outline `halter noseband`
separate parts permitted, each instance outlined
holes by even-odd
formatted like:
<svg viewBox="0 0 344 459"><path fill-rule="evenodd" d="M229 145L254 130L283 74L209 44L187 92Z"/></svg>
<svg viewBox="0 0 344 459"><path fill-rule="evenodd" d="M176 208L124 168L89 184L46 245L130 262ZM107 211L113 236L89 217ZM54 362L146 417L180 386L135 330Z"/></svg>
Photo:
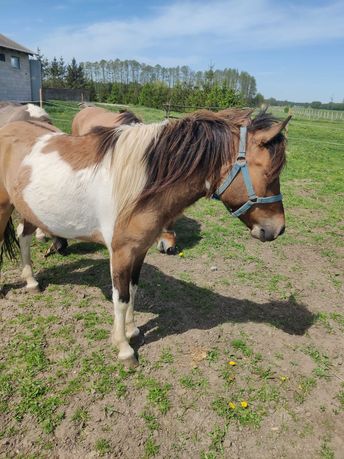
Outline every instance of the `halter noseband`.
<svg viewBox="0 0 344 459"><path fill-rule="evenodd" d="M246 212L256 204L268 204L282 201L282 194L279 194L267 197L257 197L255 193L249 173L246 157L247 126L243 127L240 127L240 132L239 153L233 167L229 172L225 180L217 189L213 195L213 198L219 200L221 196L230 185L241 170L248 195L248 201L235 211L233 212L229 210L230 214L234 217L238 217Z"/></svg>

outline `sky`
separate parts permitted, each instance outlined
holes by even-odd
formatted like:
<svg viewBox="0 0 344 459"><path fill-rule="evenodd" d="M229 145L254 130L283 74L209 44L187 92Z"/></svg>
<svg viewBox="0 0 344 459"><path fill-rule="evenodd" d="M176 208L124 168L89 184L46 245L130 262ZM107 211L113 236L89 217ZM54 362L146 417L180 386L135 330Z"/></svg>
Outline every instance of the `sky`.
<svg viewBox="0 0 344 459"><path fill-rule="evenodd" d="M77 61L95 61L103 59L133 59L152 65L158 64L165 66L188 65L194 70L205 70L211 65L218 69L233 68L248 72L256 78L258 91L266 97L299 102L328 101L340 102L344 101L344 0L144 0L0 0L0 33L35 51L39 48L48 59L62 56L69 62L74 56Z"/></svg>

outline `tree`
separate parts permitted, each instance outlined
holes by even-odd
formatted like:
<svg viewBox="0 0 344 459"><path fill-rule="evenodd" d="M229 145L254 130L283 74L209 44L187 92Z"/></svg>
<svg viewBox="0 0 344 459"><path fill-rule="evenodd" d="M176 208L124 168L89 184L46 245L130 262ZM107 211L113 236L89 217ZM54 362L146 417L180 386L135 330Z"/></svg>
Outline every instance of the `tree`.
<svg viewBox="0 0 344 459"><path fill-rule="evenodd" d="M41 65L41 69L42 81L44 81L48 78L49 74L49 61L41 52L40 48L37 48L37 60L40 61Z"/></svg>
<svg viewBox="0 0 344 459"><path fill-rule="evenodd" d="M68 65L66 71L66 86L73 89L77 89L84 88L86 83L85 78L83 67L81 64L78 65L75 58L73 58L71 64Z"/></svg>
<svg viewBox="0 0 344 459"><path fill-rule="evenodd" d="M61 57L59 62L55 56L48 66L47 73L47 77L45 83L46 86L54 88L59 88L64 87L65 68L63 58Z"/></svg>

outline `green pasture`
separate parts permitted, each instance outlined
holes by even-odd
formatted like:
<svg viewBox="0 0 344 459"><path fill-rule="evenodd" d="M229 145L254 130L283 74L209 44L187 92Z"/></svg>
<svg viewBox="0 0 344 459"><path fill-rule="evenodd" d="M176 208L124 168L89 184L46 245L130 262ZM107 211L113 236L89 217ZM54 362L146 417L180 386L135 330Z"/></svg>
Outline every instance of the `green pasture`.
<svg viewBox="0 0 344 459"><path fill-rule="evenodd" d="M0 411L0 458L90 457L191 458L210 459L236 457L242 459L256 458L295 457L331 459L343 457L344 393L343 227L344 169L344 122L291 120L288 135L288 162L281 179L286 215L286 234L271 244L254 241L240 221L231 218L219 202L203 199L190 208L176 226L180 255L173 257L161 256L153 246L147 257L137 301L138 323L146 333L147 341L139 350L140 368L127 372L116 359L116 350L110 344L112 312L107 254L105 248L92 244L71 242L69 255L43 258L49 243L33 242L33 264L44 291L31 296L22 291L19 266L6 261L2 277L7 295L1 300ZM54 102L45 106L57 127L68 132L78 105L68 102ZM163 111L141 107L128 107L146 122L162 121Z"/></svg>

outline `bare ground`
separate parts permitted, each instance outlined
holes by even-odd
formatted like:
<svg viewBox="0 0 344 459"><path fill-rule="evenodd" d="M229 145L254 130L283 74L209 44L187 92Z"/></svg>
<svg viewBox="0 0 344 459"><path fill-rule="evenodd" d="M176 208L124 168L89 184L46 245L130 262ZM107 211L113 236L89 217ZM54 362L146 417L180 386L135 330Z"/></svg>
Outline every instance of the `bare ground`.
<svg viewBox="0 0 344 459"><path fill-rule="evenodd" d="M342 255L338 249L335 257L324 256L317 244L259 243L245 236L246 259L227 257L225 251L198 256L170 257L151 251L143 268L142 285L137 298L137 322L145 336L145 343L138 348L141 365L135 372L118 376L118 365L107 374L105 368L116 363L116 353L110 344L111 317L110 286L107 260L102 253L79 244L71 246L72 257L43 260L43 248L37 248L39 279L45 291L30 298L20 287L18 269L9 269L6 273L7 295L1 302L1 333L2 364L7 361L9 351L15 356L23 335L30 335L38 326L37 318L47 319L42 331L44 356L47 362L34 376L35 380L46 381L51 398L57 394L62 401L53 411L59 418L50 432L44 429L44 422L31 406L16 420L16 408L24 398L23 389L13 392L1 417L2 433L0 443L1 457L91 458L100 456L116 458L142 457L177 458L285 458L344 457L344 415L343 298L339 283ZM96 314L97 320L93 328L88 325L85 313ZM11 357L15 366L23 367L22 359ZM103 359L98 368L94 362L98 355ZM81 408L87 415L75 416ZM249 403L247 409L240 406L242 401ZM96 335L100 327L104 334ZM18 370L21 379L26 374Z"/></svg>

